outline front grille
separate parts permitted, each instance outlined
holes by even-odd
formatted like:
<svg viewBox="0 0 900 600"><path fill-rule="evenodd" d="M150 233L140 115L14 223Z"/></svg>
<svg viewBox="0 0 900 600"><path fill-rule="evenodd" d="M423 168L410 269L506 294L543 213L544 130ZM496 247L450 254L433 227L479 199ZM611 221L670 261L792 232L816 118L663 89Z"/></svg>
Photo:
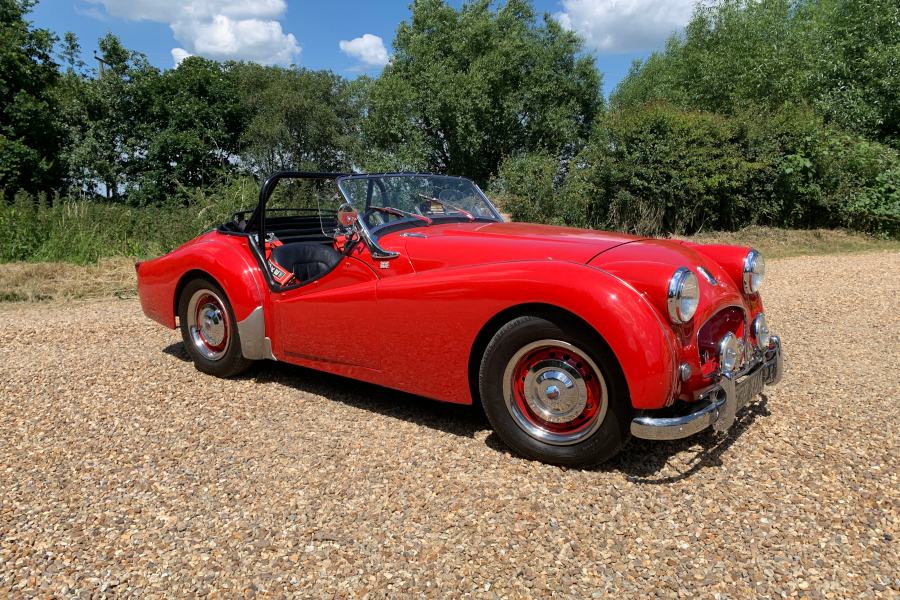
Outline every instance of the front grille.
<svg viewBox="0 0 900 600"><path fill-rule="evenodd" d="M697 335L697 345L702 372L705 377L716 370L716 344L729 332L733 333L740 340L742 346L745 336L746 321L744 310L736 306L729 306L719 311L709 318L700 328Z"/></svg>

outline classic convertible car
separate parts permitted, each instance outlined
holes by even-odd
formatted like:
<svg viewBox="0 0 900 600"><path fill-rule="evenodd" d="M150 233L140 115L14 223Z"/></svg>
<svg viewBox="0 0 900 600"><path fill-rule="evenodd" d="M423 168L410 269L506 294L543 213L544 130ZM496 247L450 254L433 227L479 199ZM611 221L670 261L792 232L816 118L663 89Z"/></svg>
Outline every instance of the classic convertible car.
<svg viewBox="0 0 900 600"><path fill-rule="evenodd" d="M255 210L235 213L229 221L159 258L136 264L141 305L147 316L172 329L179 325L187 350L199 371L221 377L234 376L260 359L283 361L451 403L481 402L496 432L514 450L531 459L571 466L590 466L612 457L631 436L660 440L686 437L708 427L724 432L732 426L737 411L783 377L781 341L769 332L759 291L765 274L763 258L751 248L670 241L571 228L506 222L474 182L458 177L416 174L355 174L279 172L264 181ZM306 208L274 207L281 202Z"/></svg>

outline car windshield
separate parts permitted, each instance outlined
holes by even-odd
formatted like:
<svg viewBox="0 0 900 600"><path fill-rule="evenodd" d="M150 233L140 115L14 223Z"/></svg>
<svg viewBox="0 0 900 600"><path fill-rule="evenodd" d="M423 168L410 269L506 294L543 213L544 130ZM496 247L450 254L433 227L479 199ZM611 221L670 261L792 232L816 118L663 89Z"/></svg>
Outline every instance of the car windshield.
<svg viewBox="0 0 900 600"><path fill-rule="evenodd" d="M364 223L371 229L390 222L406 220L422 225L429 225L434 222L447 219L468 221L481 220L501 220L500 215L474 183L464 178L430 175L397 174L393 175L367 175L338 178L338 184L347 200L353 203L362 216Z"/></svg>

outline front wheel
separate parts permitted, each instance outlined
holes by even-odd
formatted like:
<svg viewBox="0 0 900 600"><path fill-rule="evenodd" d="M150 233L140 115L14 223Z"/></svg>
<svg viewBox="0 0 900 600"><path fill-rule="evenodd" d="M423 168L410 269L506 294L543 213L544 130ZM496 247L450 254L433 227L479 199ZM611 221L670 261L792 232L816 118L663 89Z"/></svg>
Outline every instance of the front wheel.
<svg viewBox="0 0 900 600"><path fill-rule="evenodd" d="M186 285L179 299L179 321L184 344L197 369L205 373L221 377L230 377L244 371L254 362L243 357L235 317L226 296L219 285L209 279L201 277L193 280Z"/></svg>
<svg viewBox="0 0 900 600"><path fill-rule="evenodd" d="M514 319L499 330L488 345L482 361L480 373L480 391L485 411L498 435L515 451L527 457L544 462L574 467L588 467L607 460L617 453L628 440L631 409L626 381L614 355L602 338L571 320L554 315L534 315Z"/></svg>

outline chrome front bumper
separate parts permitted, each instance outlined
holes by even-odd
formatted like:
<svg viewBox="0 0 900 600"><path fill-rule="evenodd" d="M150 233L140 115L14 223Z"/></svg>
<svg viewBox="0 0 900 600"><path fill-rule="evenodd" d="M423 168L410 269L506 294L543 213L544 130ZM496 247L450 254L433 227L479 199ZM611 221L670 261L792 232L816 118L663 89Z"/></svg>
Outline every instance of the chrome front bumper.
<svg viewBox="0 0 900 600"><path fill-rule="evenodd" d="M697 403L706 405L701 409L686 416L661 418L644 416L633 419L630 432L636 437L654 440L668 440L684 438L711 426L717 431L727 431L734 422L737 411L750 402L767 386L774 385L781 381L783 374L783 357L780 339L776 336L771 336L770 347L764 359L736 377L722 376L717 385L705 393Z"/></svg>

